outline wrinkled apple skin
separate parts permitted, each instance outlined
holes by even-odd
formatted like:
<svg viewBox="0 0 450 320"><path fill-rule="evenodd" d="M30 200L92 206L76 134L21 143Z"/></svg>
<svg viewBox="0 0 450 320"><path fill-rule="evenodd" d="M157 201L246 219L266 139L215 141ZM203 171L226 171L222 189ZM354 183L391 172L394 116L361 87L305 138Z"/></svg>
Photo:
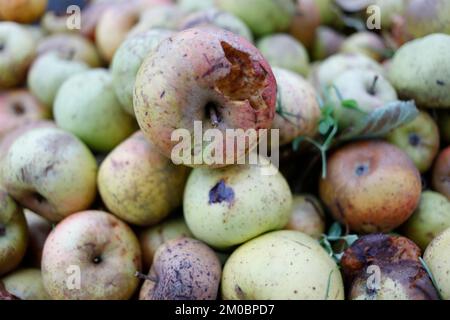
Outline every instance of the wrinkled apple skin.
<svg viewBox="0 0 450 320"><path fill-rule="evenodd" d="M245 38L252 43L253 39L253 36L250 30L244 22L237 17L232 14L228 12L219 10L214 8L207 9L195 12L187 16L182 21L179 26L179 30L184 30L189 28L196 27L203 25L213 25L218 27L229 31L239 35Z"/></svg>
<svg viewBox="0 0 450 320"><path fill-rule="evenodd" d="M277 83L278 91L278 96L276 110L276 114L272 124L272 129L279 129L280 145L284 145L290 143L298 136L304 136L313 137L317 134L318 128L318 124L321 114L320 107L317 98L317 94L314 88L301 76L291 71L275 67L273 69Z"/></svg>
<svg viewBox="0 0 450 320"><path fill-rule="evenodd" d="M305 195L294 195L293 199L292 212L289 222L284 229L298 231L306 234L313 238L318 239L325 233L325 215L321 203L312 195L307 194Z"/></svg>
<svg viewBox="0 0 450 320"><path fill-rule="evenodd" d="M217 298L221 276L221 265L217 256L213 250L203 243L194 239L184 237L171 240L161 245L155 253L154 262L150 270L149 277L153 280L146 280L141 289L139 296L140 300L216 300Z"/></svg>
<svg viewBox="0 0 450 320"><path fill-rule="evenodd" d="M196 238L203 241L217 249L226 249L249 240L265 232L283 228L287 223L292 212L292 195L285 179L279 172L273 175L262 175L260 165L236 165L221 169L198 168L193 170L188 180L186 187L183 201L184 217L189 228Z"/></svg>
<svg viewBox="0 0 450 320"><path fill-rule="evenodd" d="M137 73L145 57L150 54L163 39L167 38L173 34L170 30L156 29L144 33L140 33L132 37L127 38L119 47L114 56L111 66L111 72L113 80L113 84L116 95L122 106L125 111L134 116L133 99L134 86Z"/></svg>
<svg viewBox="0 0 450 320"><path fill-rule="evenodd" d="M38 128L29 131L18 137L10 147L7 154L3 160L3 184L7 190L19 203L53 222L59 221L70 214L88 208L95 198L97 166L94 157L88 148L74 136L60 129L54 128Z"/></svg>
<svg viewBox="0 0 450 320"><path fill-rule="evenodd" d="M272 67L279 67L293 71L303 76L307 76L309 69L309 59L308 54L303 45L294 38L286 34L274 34L261 38L256 45Z"/></svg>
<svg viewBox="0 0 450 320"><path fill-rule="evenodd" d="M450 147L448 147L439 154L437 159L435 163L432 175L432 185L434 189L445 196L450 200Z"/></svg>
<svg viewBox="0 0 450 320"><path fill-rule="evenodd" d="M316 240L298 231L283 230L268 233L251 240L241 246L232 253L224 266L221 291L223 300L324 300L344 300L343 282L338 267L334 261L319 244Z"/></svg>
<svg viewBox="0 0 450 320"><path fill-rule="evenodd" d="M181 205L184 188L189 171L187 167L174 165L171 160L161 155L153 145L147 141L142 132L138 132L126 140L112 151L101 164L98 177L98 188L106 207L114 214L123 220L136 225L145 226L153 225L161 221L173 210Z"/></svg>
<svg viewBox="0 0 450 320"><path fill-rule="evenodd" d="M25 79L27 70L35 56L36 48L36 43L32 35L25 27L13 22L0 22L0 89L10 88L18 85Z"/></svg>
<svg viewBox="0 0 450 320"><path fill-rule="evenodd" d="M33 63L29 72L27 81L29 89L38 100L47 107L52 108L54 100L59 89L65 80L75 74L85 71L89 68L87 64L83 62L75 60L71 57L62 53L54 52L50 52L41 56Z"/></svg>
<svg viewBox="0 0 450 320"><path fill-rule="evenodd" d="M148 270L152 264L155 253L159 246L168 241L174 239L182 237L193 237L185 222L183 218L177 218L161 222L161 223L146 229L141 232L139 237L143 258L143 262L144 270Z"/></svg>
<svg viewBox="0 0 450 320"><path fill-rule="evenodd" d="M58 126L72 133L78 137L94 150L102 152L111 150L135 131L136 127L133 117L123 110L120 103L117 98L112 83L112 76L106 69L92 69L74 75L67 79L60 88L55 99L54 106L54 114L55 120Z"/></svg>
<svg viewBox="0 0 450 320"><path fill-rule="evenodd" d="M387 138L389 142L397 146L408 154L421 173L427 172L432 165L434 160L438 153L440 144L439 131L438 127L432 117L428 113L421 111L417 117L412 121L396 129L389 134Z"/></svg>
<svg viewBox="0 0 450 320"><path fill-rule="evenodd" d="M344 224L349 226L351 230L361 233L388 232L399 226L409 218L418 205L421 193L421 180L419 172L407 155L396 147L388 143L380 141L362 141L349 144L339 149L329 158L327 166L327 177L320 180L320 194L321 198L331 211L334 218Z"/></svg>
<svg viewBox="0 0 450 320"><path fill-rule="evenodd" d="M359 32L352 35L344 40L341 46L340 51L344 53L360 53L365 55L377 61L382 61L385 57L385 52L387 49L381 37L376 34L372 32Z"/></svg>
<svg viewBox="0 0 450 320"><path fill-rule="evenodd" d="M215 128L221 131L224 137L224 158L234 160L241 151L247 152L255 147L257 143L251 143L243 149L230 155L226 153L226 145L234 142L226 141L225 129L269 129L275 113L276 93L276 82L270 67L256 48L245 39L225 30L211 27L203 27L185 30L161 42L154 53L146 58L138 73L135 86L134 107L137 121L145 134L165 156L171 157L171 150L180 142L170 140L175 127L186 129L193 135L194 121L203 121L203 130ZM208 114L207 106L213 104L219 120L215 123ZM203 148L203 160L209 156Z"/></svg>
<svg viewBox="0 0 450 320"><path fill-rule="evenodd" d="M439 234L446 229L450 227L450 202L446 197L436 192L428 191L422 192L422 194L419 206L407 222L402 227L402 232L404 235L412 240L424 250L425 250L429 243Z"/></svg>
<svg viewBox="0 0 450 320"><path fill-rule="evenodd" d="M0 93L0 141L4 139L9 133L19 127L31 122L48 118L50 114L50 110L43 105L26 89L14 89L16 90L11 90Z"/></svg>
<svg viewBox="0 0 450 320"><path fill-rule="evenodd" d="M27 251L25 259L28 265L30 265L36 268L40 268L41 264L42 253L45 242L48 236L52 229L52 224L48 220L37 214L27 209L24 209L24 212L28 228L28 235L29 235Z"/></svg>
<svg viewBox="0 0 450 320"><path fill-rule="evenodd" d="M31 23L40 18L44 13L47 6L47 0L0 0L0 16L2 20L13 21L21 23Z"/></svg>
<svg viewBox="0 0 450 320"><path fill-rule="evenodd" d="M84 211L72 215L64 220L55 227L45 243L42 260L42 275L45 288L52 299L85 300L120 300L129 299L137 288L139 283L135 273L141 269L141 254L138 241L132 230L124 223L110 214L100 211ZM72 266L79 266L81 276L80 289L71 289L67 286L68 276L67 270Z"/></svg>
<svg viewBox="0 0 450 320"><path fill-rule="evenodd" d="M291 0L249 0L245 1L237 0L217 0L218 7L222 9L230 12L242 19L250 28L257 37L280 31L283 31L289 28L295 14L295 3Z"/></svg>
<svg viewBox="0 0 450 320"><path fill-rule="evenodd" d="M392 84L396 89L400 97L404 99L414 99L418 106L426 108L450 108L450 81L448 81L450 74L450 56L447 54L450 50L450 35L438 34L434 34L419 39L408 42L399 49L394 56L390 69L389 78Z"/></svg>
<svg viewBox="0 0 450 320"><path fill-rule="evenodd" d="M50 297L45 290L42 279L41 271L38 269L26 268L28 269L20 269L9 274L1 280L4 284L6 290L15 296L22 300L50 300Z"/></svg>

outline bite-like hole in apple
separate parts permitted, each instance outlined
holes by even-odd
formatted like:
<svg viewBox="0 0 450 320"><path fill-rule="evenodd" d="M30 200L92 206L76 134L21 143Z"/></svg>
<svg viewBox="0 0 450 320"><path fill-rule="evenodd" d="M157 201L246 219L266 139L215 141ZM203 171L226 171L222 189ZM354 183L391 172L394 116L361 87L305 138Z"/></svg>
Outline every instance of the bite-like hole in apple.
<svg viewBox="0 0 450 320"><path fill-rule="evenodd" d="M258 110L267 108L267 105L263 97L263 92L267 85L267 72L260 63L256 61L252 61L251 57L246 53L235 48L225 41L221 41L221 46L224 52L226 58L231 65L231 70L226 76L216 82L216 89L226 96L231 100L236 101L248 101L252 108Z"/></svg>

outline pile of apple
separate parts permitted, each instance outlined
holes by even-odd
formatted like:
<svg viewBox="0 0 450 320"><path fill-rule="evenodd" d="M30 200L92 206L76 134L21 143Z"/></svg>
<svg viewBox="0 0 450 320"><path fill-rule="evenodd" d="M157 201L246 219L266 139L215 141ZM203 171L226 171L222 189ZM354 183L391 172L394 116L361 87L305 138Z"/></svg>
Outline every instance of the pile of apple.
<svg viewBox="0 0 450 320"><path fill-rule="evenodd" d="M450 0L109 0L86 1L79 17L76 10L65 10L70 4L84 1L0 0L0 299L212 299L450 299ZM175 128L194 132L194 121L201 121L204 130L251 129L280 129L281 169L270 175L261 174L261 169L275 166L269 163L220 165L205 162L176 164L170 159L178 142L171 138ZM373 8L380 10L380 30L366 29L373 16ZM204 160L214 157L207 145L199 150ZM244 153L253 152L257 144L242 147ZM225 158L236 161L235 155L224 149Z"/></svg>

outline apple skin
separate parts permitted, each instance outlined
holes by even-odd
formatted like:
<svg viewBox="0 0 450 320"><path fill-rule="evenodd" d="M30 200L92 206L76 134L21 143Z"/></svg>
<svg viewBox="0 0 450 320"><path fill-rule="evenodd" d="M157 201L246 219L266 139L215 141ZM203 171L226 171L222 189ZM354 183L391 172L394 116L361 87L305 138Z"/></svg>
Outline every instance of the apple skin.
<svg viewBox="0 0 450 320"><path fill-rule="evenodd" d="M13 270L18 266L25 254L28 241L27 227L22 208L14 201L2 187L0 187L0 275L3 275Z"/></svg>
<svg viewBox="0 0 450 320"><path fill-rule="evenodd" d="M186 187L183 201L184 217L189 228L196 238L217 249L226 249L249 240L265 232L283 228L289 220L292 210L292 194L284 177L278 172L273 175L262 175L260 165L236 165L220 169L200 168L194 169L189 177Z"/></svg>
<svg viewBox="0 0 450 320"><path fill-rule="evenodd" d="M13 295L6 290L2 281L0 281L0 301L5 301L20 300L19 298Z"/></svg>
<svg viewBox="0 0 450 320"><path fill-rule="evenodd" d="M216 300L217 298L221 276L221 264L215 252L205 244L197 240L189 238L183 237L174 239L162 244L155 253L154 261L149 273L150 278L144 282L139 295L139 300Z"/></svg>
<svg viewBox="0 0 450 320"><path fill-rule="evenodd" d="M237 17L232 14L231 13L214 8L210 8L202 10L190 14L185 17L181 22L178 28L181 30L183 30L204 25L212 25L229 31L239 35L247 39L248 41L253 42L253 36L251 31L244 22Z"/></svg>
<svg viewBox="0 0 450 320"><path fill-rule="evenodd" d="M54 117L58 126L74 134L87 144L91 149L102 152L111 150L133 133L136 129L134 118L123 110L120 103L117 98L113 87L111 74L106 69L92 69L87 71L76 74L70 77L63 83L58 92L54 104Z"/></svg>
<svg viewBox="0 0 450 320"><path fill-rule="evenodd" d="M12 1L8 0L0 0L0 16L2 20L19 22L20 23L31 23L35 21L41 17L44 13L47 6L47 0L16 0Z"/></svg>
<svg viewBox="0 0 450 320"><path fill-rule="evenodd" d="M171 219L162 222L154 226L150 227L146 229L141 232L139 237L142 253L144 270L148 270L152 264L155 253L159 246L168 241L174 239L182 237L188 237L192 238L193 236L182 217L179 218Z"/></svg>
<svg viewBox="0 0 450 320"><path fill-rule="evenodd" d="M308 235L313 238L318 239L325 233L325 216L323 208L318 199L312 195L306 194L304 195L294 195L293 198L292 214L288 223L284 229L298 231Z"/></svg>
<svg viewBox="0 0 450 320"><path fill-rule="evenodd" d="M44 106L26 89L17 89L13 90L7 91L0 93L0 140L3 140L10 132L27 123L48 118L50 114L50 110Z"/></svg>
<svg viewBox="0 0 450 320"><path fill-rule="evenodd" d="M303 76L307 76L309 69L309 59L308 54L303 45L290 35L281 33L279 34L274 34L261 38L257 43L257 47L272 67L279 67L293 71Z"/></svg>
<svg viewBox="0 0 450 320"><path fill-rule="evenodd" d="M71 76L78 73L85 71L89 68L87 64L83 62L75 60L69 55L64 54L60 52L49 52L49 53L42 55L33 63L29 72L27 81L29 89L37 98L41 103L50 108L52 108L56 95L63 82Z"/></svg>
<svg viewBox="0 0 450 320"><path fill-rule="evenodd" d="M149 30L148 32L140 33L132 37L128 37L119 47L114 56L111 66L111 71L114 89L118 99L125 111L134 116L133 99L134 86L138 70L146 56L150 54L163 39L167 38L173 34L172 31L160 29L153 30Z"/></svg>
<svg viewBox="0 0 450 320"><path fill-rule="evenodd" d="M314 88L301 76L291 71L275 67L273 69L277 83L278 91L277 107L276 108L277 112L272 124L272 129L279 129L280 145L284 145L290 143L298 136L303 136L314 137L318 131L318 124L321 114L320 106L317 100L317 94Z"/></svg>
<svg viewBox="0 0 450 320"><path fill-rule="evenodd" d="M445 142L450 144L450 110L442 112L438 115L438 123L442 140Z"/></svg>
<svg viewBox="0 0 450 320"><path fill-rule="evenodd" d="M396 91L388 81L384 78L382 74L368 69L352 69L342 73L333 81L333 85L338 91L334 89L330 89L330 99L333 101L335 116L338 120L340 130L346 129L356 124L364 115L384 106L388 103L398 99ZM356 101L360 110L355 110L343 107L340 100L341 96L343 100L351 99Z"/></svg>
<svg viewBox="0 0 450 320"><path fill-rule="evenodd" d="M135 86L134 107L137 121L147 138L152 141L165 156L171 157L172 148L179 143L170 139L174 128L185 128L193 135L194 121L202 121L203 130L215 128L221 130L226 141L226 129L269 129L275 113L276 95L276 82L270 66L256 48L245 39L225 30L211 27L189 29L178 33L174 36L161 42L154 53L146 58L138 73ZM224 141L224 159L233 161L238 155L256 148L256 143L246 144L245 150L239 150L230 155L226 153L226 146L229 142ZM218 118L217 124L208 115L207 105L213 105ZM203 159L209 157L204 148ZM185 165L196 166L192 162ZM200 165L206 166L204 160Z"/></svg>
<svg viewBox="0 0 450 320"><path fill-rule="evenodd" d="M429 243L440 233L450 227L450 201L444 196L439 193L431 191L424 191L422 194L419 206L407 222L402 227L402 234L411 239L424 250L425 250Z"/></svg>
<svg viewBox="0 0 450 320"><path fill-rule="evenodd" d="M73 213L88 208L94 200L96 193L96 183L97 165L94 157L88 148L73 135L57 128L37 128L29 131L18 137L10 147L2 163L3 185L13 198L25 207L41 215L51 221L56 222Z"/></svg>
<svg viewBox="0 0 450 320"><path fill-rule="evenodd" d="M187 12L192 12L199 11L205 9L213 8L215 4L215 0L178 0L177 3L179 7Z"/></svg>
<svg viewBox="0 0 450 320"><path fill-rule="evenodd" d="M245 1L237 0L217 0L216 3L218 7L235 15L244 21L256 36L258 37L277 32L287 30L291 24L296 11L294 1L290 0L249 0Z"/></svg>
<svg viewBox="0 0 450 320"><path fill-rule="evenodd" d="M46 290L52 299L85 300L122 300L129 299L138 287L139 281L135 273L141 269L141 253L138 240L133 232L125 223L108 213L100 211L84 211L72 215L61 222L53 229L44 246L42 261L42 270L43 282ZM68 276L67 269L72 266L78 266L80 270L80 289L71 289L67 286Z"/></svg>
<svg viewBox="0 0 450 320"><path fill-rule="evenodd" d="M103 201L110 212L127 222L141 226L155 225L163 219L173 210L180 206L182 202L183 193L189 171L187 167L174 165L171 160L161 155L153 145L147 141L142 132L137 132L114 149L101 164L98 177L98 188Z"/></svg>
<svg viewBox="0 0 450 320"><path fill-rule="evenodd" d="M289 29L289 33L302 43L307 49L312 49L316 36L316 32L319 27L320 29L321 20L320 11L317 5L316 0L296 0L296 12L292 21L291 25Z"/></svg>
<svg viewBox="0 0 450 320"><path fill-rule="evenodd" d="M316 240L298 231L283 230L267 233L245 243L234 251L225 264L222 276L221 291L223 300L317 300L321 299L344 300L344 287L339 269L334 261L319 244Z"/></svg>
<svg viewBox="0 0 450 320"><path fill-rule="evenodd" d="M36 49L36 43L32 35L25 27L13 22L0 22L0 89L10 88L18 85L22 83L26 76L27 69L35 57Z"/></svg>
<svg viewBox="0 0 450 320"><path fill-rule="evenodd" d="M387 49L381 37L376 34L372 32L362 31L364 32L358 32L353 34L344 40L341 46L340 51L344 53L360 53L366 55L371 58L375 60L380 62L384 60L385 56L385 52Z"/></svg>
<svg viewBox="0 0 450 320"><path fill-rule="evenodd" d="M332 28L325 26L320 26L316 31L314 43L312 49L312 56L314 60L323 60L339 52L340 47L345 39L345 37Z"/></svg>
<svg viewBox="0 0 450 320"><path fill-rule="evenodd" d="M447 54L450 50L450 35L438 34L434 34L415 40L411 41L402 46L394 55L390 69L389 78L401 98L406 99L414 99L417 105L424 108L450 108L450 81L447 80L450 76L450 56Z"/></svg>
<svg viewBox="0 0 450 320"><path fill-rule="evenodd" d="M421 193L421 176L412 161L403 151L388 143L381 141L362 141L349 144L339 149L328 159L327 170L327 177L320 180L319 186L321 199L330 210L334 218L354 231L360 233L389 232L404 223L418 206Z"/></svg>
<svg viewBox="0 0 450 320"><path fill-rule="evenodd" d="M33 212L27 209L24 209L24 212L28 228L28 246L26 255L25 260L27 264L32 266L36 268L40 268L41 264L42 253L45 242L48 236L52 229L52 224L48 220Z"/></svg>
<svg viewBox="0 0 450 320"><path fill-rule="evenodd" d="M450 200L450 147L446 147L438 156L435 162L434 168L432 174L432 185L434 189L439 192L445 196Z"/></svg>
<svg viewBox="0 0 450 320"><path fill-rule="evenodd" d="M412 121L394 130L388 135L387 140L407 153L421 173L424 173L428 171L432 165L434 160L438 153L440 144L439 131L438 127L432 117L427 112L421 111L419 115Z"/></svg>
<svg viewBox="0 0 450 320"><path fill-rule="evenodd" d="M22 300L50 300L50 297L45 290L42 279L41 271L38 269L27 268L17 270L9 274L0 281L3 281L6 290L15 296Z"/></svg>

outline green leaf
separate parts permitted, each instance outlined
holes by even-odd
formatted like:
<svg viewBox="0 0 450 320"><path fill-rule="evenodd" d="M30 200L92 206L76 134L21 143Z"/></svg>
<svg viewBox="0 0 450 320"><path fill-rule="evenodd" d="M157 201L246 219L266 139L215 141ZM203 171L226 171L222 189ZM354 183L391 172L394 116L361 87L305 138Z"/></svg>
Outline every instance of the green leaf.
<svg viewBox="0 0 450 320"><path fill-rule="evenodd" d="M341 101L341 105L345 108L359 110L359 106L356 100L352 99L346 99L348 100L343 100Z"/></svg>
<svg viewBox="0 0 450 320"><path fill-rule="evenodd" d="M419 112L414 102L415 101L393 101L367 114L357 123L345 133L339 137L339 140L347 140L355 138L361 138L382 137L390 131L411 121L417 116Z"/></svg>
<svg viewBox="0 0 450 320"><path fill-rule="evenodd" d="M346 241L346 242L348 246L351 246L357 239L358 241L358 236L353 234L349 235L348 235L342 238Z"/></svg>
<svg viewBox="0 0 450 320"><path fill-rule="evenodd" d="M326 235L323 235L321 239L320 240L320 244L329 255L329 256L333 256L334 252L330 243L328 240Z"/></svg>
<svg viewBox="0 0 450 320"><path fill-rule="evenodd" d="M342 229L341 225L337 222L334 222L331 226L328 232L328 237L333 238L339 238L342 234Z"/></svg>

